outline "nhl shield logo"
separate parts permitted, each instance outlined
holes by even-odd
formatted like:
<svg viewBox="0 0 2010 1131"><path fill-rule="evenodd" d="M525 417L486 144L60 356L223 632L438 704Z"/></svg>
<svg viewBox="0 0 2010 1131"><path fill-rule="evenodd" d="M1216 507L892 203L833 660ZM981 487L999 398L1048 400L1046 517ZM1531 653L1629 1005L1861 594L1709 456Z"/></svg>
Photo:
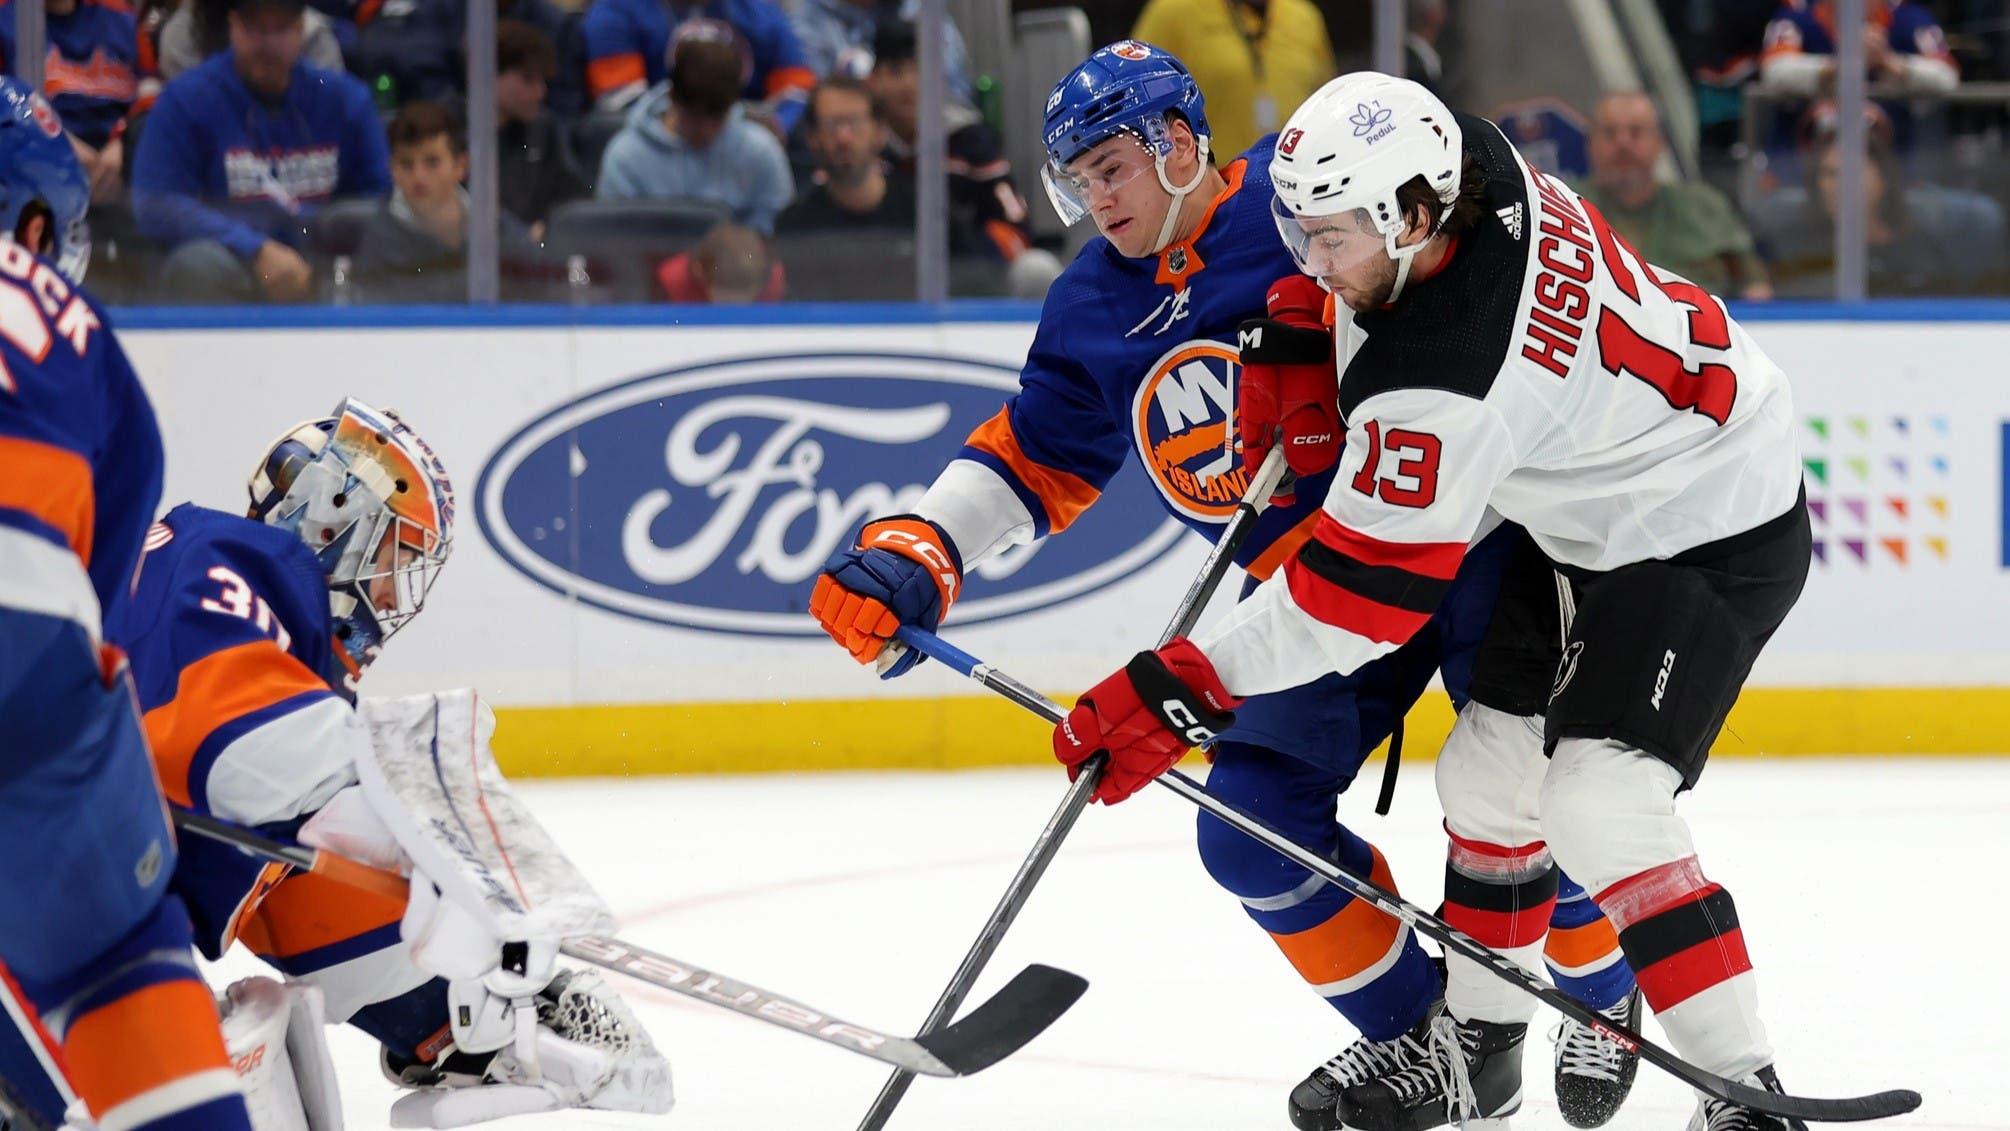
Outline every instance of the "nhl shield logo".
<svg viewBox="0 0 2010 1131"><path fill-rule="evenodd" d="M1230 427L1232 392L1240 372L1239 354L1233 344L1198 338L1171 348L1152 365L1133 398L1132 424L1140 459L1153 483L1175 511L1192 519L1223 523L1234 513L1247 479L1234 452Z"/></svg>
<svg viewBox="0 0 2010 1131"><path fill-rule="evenodd" d="M1181 245L1171 248L1167 255L1167 268L1175 275L1184 274L1188 266L1188 254L1185 246Z"/></svg>

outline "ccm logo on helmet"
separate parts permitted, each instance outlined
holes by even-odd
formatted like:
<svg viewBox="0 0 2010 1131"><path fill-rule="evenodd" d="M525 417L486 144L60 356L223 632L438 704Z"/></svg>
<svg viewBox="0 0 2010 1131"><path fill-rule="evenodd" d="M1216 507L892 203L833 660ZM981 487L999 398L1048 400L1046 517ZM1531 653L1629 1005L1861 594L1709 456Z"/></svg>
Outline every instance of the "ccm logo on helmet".
<svg viewBox="0 0 2010 1131"><path fill-rule="evenodd" d="M1171 725L1190 746L1200 746L1215 740L1216 734L1200 722L1185 703L1176 697L1162 701L1161 707Z"/></svg>
<svg viewBox="0 0 2010 1131"><path fill-rule="evenodd" d="M931 540L921 538L908 531L890 528L879 531L873 539L873 545L892 543L907 547L933 571L944 590L946 596L951 599L955 598L958 581L957 571L945 551Z"/></svg>

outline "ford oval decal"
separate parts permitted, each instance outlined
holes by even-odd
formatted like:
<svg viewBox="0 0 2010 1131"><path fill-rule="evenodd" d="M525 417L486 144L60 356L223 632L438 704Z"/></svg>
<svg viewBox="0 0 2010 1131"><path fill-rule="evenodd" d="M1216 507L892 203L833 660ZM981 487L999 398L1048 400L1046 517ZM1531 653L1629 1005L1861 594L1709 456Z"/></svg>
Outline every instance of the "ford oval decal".
<svg viewBox="0 0 2010 1131"><path fill-rule="evenodd" d="M512 566L543 586L615 613L667 624L725 632L808 637L822 632L804 612L812 582L825 560L870 517L910 510L973 428L994 414L1017 386L1017 370L984 360L915 354L822 352L715 360L662 372L591 392L546 412L509 438L483 467L476 488L478 522L486 539ZM1144 477L1126 468L1087 518L1063 538L1014 549L976 568L949 621L975 624L1050 606L1124 580L1165 552L1185 529L1160 507Z"/></svg>

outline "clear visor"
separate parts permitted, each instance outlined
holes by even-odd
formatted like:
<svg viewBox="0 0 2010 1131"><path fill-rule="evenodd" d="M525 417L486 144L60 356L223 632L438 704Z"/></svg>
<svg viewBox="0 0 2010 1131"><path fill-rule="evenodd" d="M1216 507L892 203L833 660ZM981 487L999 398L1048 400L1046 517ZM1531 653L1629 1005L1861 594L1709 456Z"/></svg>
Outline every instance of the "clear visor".
<svg viewBox="0 0 2010 1131"><path fill-rule="evenodd" d="M1311 276L1325 278L1346 272L1377 255L1389 254L1389 238L1375 229L1367 209L1356 209L1327 216L1309 217L1295 215L1277 198L1273 197L1271 207L1274 220L1284 242L1301 270Z"/></svg>
<svg viewBox="0 0 2010 1131"><path fill-rule="evenodd" d="M385 641L418 614L450 551L450 543L421 525L381 509L368 520L362 544L366 549L352 583L374 611Z"/></svg>
<svg viewBox="0 0 2010 1131"><path fill-rule="evenodd" d="M1156 157L1136 134L1126 131L1102 142L1064 167L1050 160L1042 166L1041 175L1050 202L1065 225L1072 226L1090 213L1098 203L1120 192L1139 177L1156 174Z"/></svg>

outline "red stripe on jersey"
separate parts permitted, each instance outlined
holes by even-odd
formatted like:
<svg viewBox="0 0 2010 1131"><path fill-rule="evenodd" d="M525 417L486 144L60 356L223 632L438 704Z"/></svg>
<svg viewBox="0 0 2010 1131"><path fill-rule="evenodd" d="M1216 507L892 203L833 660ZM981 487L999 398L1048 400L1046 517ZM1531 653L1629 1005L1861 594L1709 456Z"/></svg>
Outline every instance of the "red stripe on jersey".
<svg viewBox="0 0 2010 1131"><path fill-rule="evenodd" d="M993 456L1005 464L1024 486L1040 499L1046 511L1050 533L1060 533L1099 497L1100 492L1086 481L1071 473L1036 462L1023 451L1012 428L1007 410L1002 409L972 432L967 441L970 446Z"/></svg>
<svg viewBox="0 0 2010 1131"><path fill-rule="evenodd" d="M1285 565L1284 574L1294 602L1300 609L1319 621L1380 643L1403 644L1428 622L1430 614L1403 609L1366 598L1325 579L1306 566L1302 557L1294 557Z"/></svg>
<svg viewBox="0 0 2010 1131"><path fill-rule="evenodd" d="M1742 929L1733 930L1696 944L1636 972L1636 978L1644 997L1658 1013L1752 968L1743 940Z"/></svg>
<svg viewBox="0 0 2010 1131"><path fill-rule="evenodd" d="M95 520L94 479L90 463L80 454L54 445L18 437L0 436L0 507L23 512L61 533L80 561L90 564Z"/></svg>
<svg viewBox="0 0 2010 1131"><path fill-rule="evenodd" d="M195 757L204 740L222 725L308 691L328 692L327 685L295 657L267 638L222 649L196 661L180 671L174 698L144 713L144 726L165 794L178 805L191 806L192 783L188 779Z"/></svg>
<svg viewBox="0 0 2010 1131"><path fill-rule="evenodd" d="M1463 542L1441 543L1386 542L1356 531L1340 523L1322 511L1311 536L1328 547L1367 565L1392 567L1449 582L1455 575L1468 545Z"/></svg>

